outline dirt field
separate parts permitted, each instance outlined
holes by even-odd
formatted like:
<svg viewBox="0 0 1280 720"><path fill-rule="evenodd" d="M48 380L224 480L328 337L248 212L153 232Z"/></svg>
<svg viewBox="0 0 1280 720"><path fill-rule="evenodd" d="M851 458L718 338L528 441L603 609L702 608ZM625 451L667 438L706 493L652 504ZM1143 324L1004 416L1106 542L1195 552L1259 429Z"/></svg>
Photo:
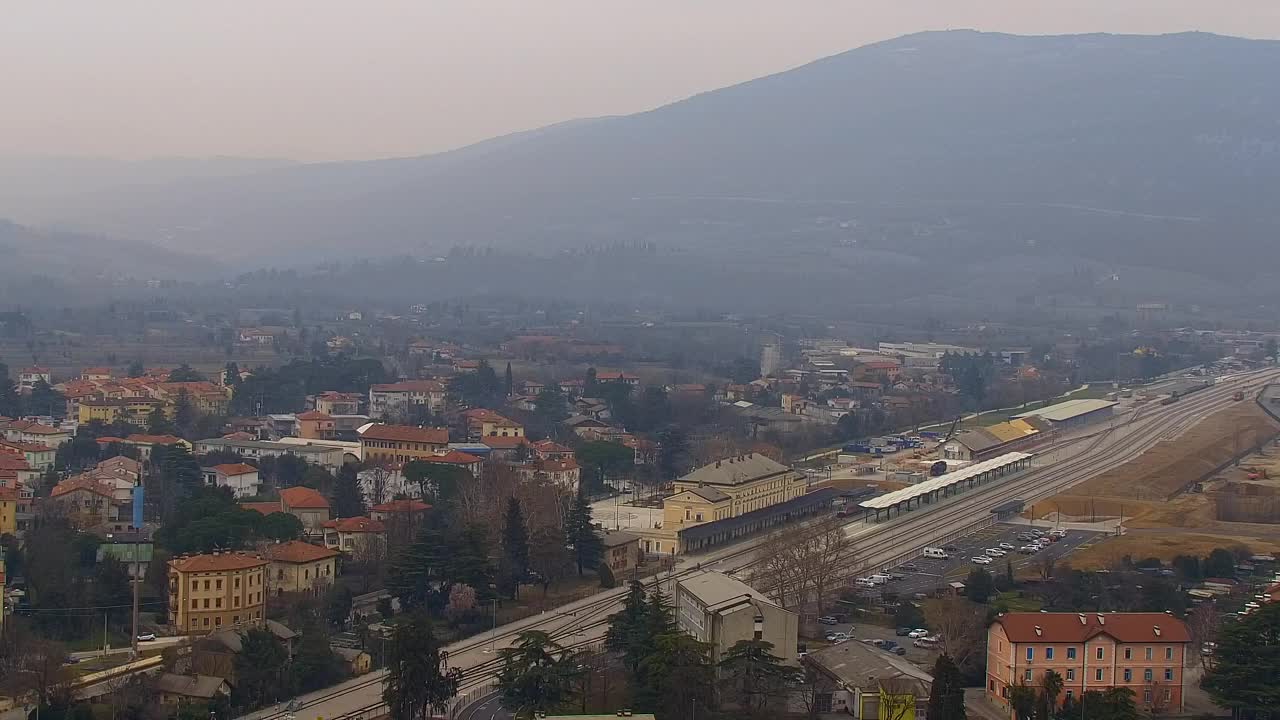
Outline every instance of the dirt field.
<svg viewBox="0 0 1280 720"><path fill-rule="evenodd" d="M1239 466L1211 473L1237 452L1275 434L1280 428L1254 402L1243 402L1209 417L1174 440L1160 443L1135 460L1077 486L1067 493L1038 502L1033 509L1035 517L1046 518L1060 513L1063 520L1102 521L1123 518L1127 534L1092 545L1071 556L1072 567L1102 568L1117 564L1126 554L1136 560L1155 556L1166 562L1179 554L1205 555L1215 547L1245 546L1254 552L1280 551L1280 448L1266 448L1262 455L1245 458ZM1240 511L1239 505L1260 506L1274 498L1277 513ZM1262 522L1235 522L1241 519L1266 521Z"/></svg>

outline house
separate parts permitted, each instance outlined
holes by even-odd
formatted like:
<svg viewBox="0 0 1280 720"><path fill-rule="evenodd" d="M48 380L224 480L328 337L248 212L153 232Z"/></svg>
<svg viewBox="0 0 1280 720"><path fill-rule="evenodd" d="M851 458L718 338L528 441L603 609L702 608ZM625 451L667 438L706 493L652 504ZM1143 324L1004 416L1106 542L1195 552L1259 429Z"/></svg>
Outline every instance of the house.
<svg viewBox="0 0 1280 720"><path fill-rule="evenodd" d="M580 469L575 459L571 457L562 459L535 460L513 467L516 472L524 481L537 480L548 480L569 493L576 494L578 490L580 478Z"/></svg>
<svg viewBox="0 0 1280 720"><path fill-rule="evenodd" d="M602 430L608 427L607 423L597 419L578 414L579 415L572 415L562 421L562 424L569 428L576 434L581 437L590 432Z"/></svg>
<svg viewBox="0 0 1280 720"><path fill-rule="evenodd" d="M357 649L338 646L333 646L331 649L333 653L341 658L352 676L360 676L369 672L371 668L371 658L370 654L361 650Z"/></svg>
<svg viewBox="0 0 1280 720"><path fill-rule="evenodd" d="M356 517L331 520L323 523L324 541L326 547L342 551L344 553L358 553L385 541L386 527L382 522L364 517Z"/></svg>
<svg viewBox="0 0 1280 720"><path fill-rule="evenodd" d="M314 410L296 414L295 419L297 436L301 438L320 440L331 440L336 438L336 426L334 418L326 413Z"/></svg>
<svg viewBox="0 0 1280 720"><path fill-rule="evenodd" d="M451 465L462 469L479 479L483 464L483 459L474 455L458 450L451 449L443 455L425 458L422 460L426 462Z"/></svg>
<svg viewBox="0 0 1280 720"><path fill-rule="evenodd" d="M206 484L221 487L231 488L235 498L252 497L258 495L261 488L261 481L259 477L258 468L244 463L227 463L201 469Z"/></svg>
<svg viewBox="0 0 1280 720"><path fill-rule="evenodd" d="M413 499L397 499L375 505L370 508L369 514L371 519L381 523L391 533L393 539L408 540L414 536L418 527L422 524L431 508L429 504Z"/></svg>
<svg viewBox="0 0 1280 720"><path fill-rule="evenodd" d="M846 714L866 720L878 720L884 718L921 718L925 716L933 680L928 673L904 659L875 647L859 642L845 642L808 654L802 661L820 680L816 685L818 691L815 698L818 712Z"/></svg>
<svg viewBox="0 0 1280 720"><path fill-rule="evenodd" d="M19 374L17 386L20 393L29 394L37 383L51 384L51 374L48 369L38 366L31 366L21 370Z"/></svg>
<svg viewBox="0 0 1280 720"><path fill-rule="evenodd" d="M83 368L79 376L81 380L90 381L103 381L112 379L112 372L110 368L102 367L91 367L87 368Z"/></svg>
<svg viewBox="0 0 1280 720"><path fill-rule="evenodd" d="M206 634L192 643L190 658L190 667L193 672L223 678L234 687L236 680L235 656L242 651L244 638L242 629L233 628ZM298 634L283 624L273 620L264 620L261 627L272 634L283 646L289 659L295 656Z"/></svg>
<svg viewBox="0 0 1280 720"><path fill-rule="evenodd" d="M330 503L322 494L315 490L304 486L296 486L283 489L279 491L281 511L297 517L308 533L320 533L324 523L330 519Z"/></svg>
<svg viewBox="0 0 1280 720"><path fill-rule="evenodd" d="M555 460L575 457L574 451L570 448L548 439L535 442L532 444L531 448L535 456L544 460Z"/></svg>
<svg viewBox="0 0 1280 720"><path fill-rule="evenodd" d="M17 441L0 441L0 456L9 455L16 455L22 457L31 470L44 471L53 467L56 459L56 449L40 443L33 443Z"/></svg>
<svg viewBox="0 0 1280 720"><path fill-rule="evenodd" d="M180 705L190 703L207 704L219 695L230 696L231 689L226 680L220 677L201 675L187 675L171 673L163 673L153 680L152 690L161 705Z"/></svg>
<svg viewBox="0 0 1280 720"><path fill-rule="evenodd" d="M59 482L51 491L50 500L61 507L74 527L81 529L94 526L106 522L115 522L121 518L121 504L115 496L116 488L100 481L89 474L83 474Z"/></svg>
<svg viewBox="0 0 1280 720"><path fill-rule="evenodd" d="M164 411L166 405L163 401L147 398L81 398L76 407L76 418L81 425L96 421L106 424L113 424L117 422L126 422L140 428L146 428L150 415L157 409Z"/></svg>
<svg viewBox="0 0 1280 720"><path fill-rule="evenodd" d="M490 410L482 408L465 410L462 414L466 421L468 430L468 440L480 440L486 437L524 437L524 430L523 426Z"/></svg>
<svg viewBox="0 0 1280 720"><path fill-rule="evenodd" d="M352 415L359 414L363 397L357 393L347 393L331 391L326 391L311 397L311 408L318 412L330 415Z"/></svg>
<svg viewBox="0 0 1280 720"><path fill-rule="evenodd" d="M171 435L130 434L124 438L124 444L137 448L142 459L147 461L151 458L153 449L158 446L169 446L180 445L190 450L192 445L184 439Z"/></svg>
<svg viewBox="0 0 1280 720"><path fill-rule="evenodd" d="M0 486L0 536L17 534L17 509L19 497L18 487ZM1 603L4 597L0 596Z"/></svg>
<svg viewBox="0 0 1280 720"><path fill-rule="evenodd" d="M278 596L287 593L319 594L325 592L332 583L336 573L336 562L340 553L333 549L297 540L264 545L260 554L268 561L267 582L268 594Z"/></svg>
<svg viewBox="0 0 1280 720"><path fill-rule="evenodd" d="M193 635L256 624L262 622L265 597L265 573L269 562L260 557L234 552L217 552L176 558L168 561L169 599L169 615L172 626L176 632Z"/></svg>
<svg viewBox="0 0 1280 720"><path fill-rule="evenodd" d="M202 455L218 451L232 452L247 458L255 459L292 454L309 462L337 471L345 461L346 448L340 446L316 444L295 444L280 442L245 440L236 440L224 438L212 438L195 441L193 453Z"/></svg>
<svg viewBox="0 0 1280 720"><path fill-rule="evenodd" d="M598 383L618 383L633 387L639 385L640 381L640 377L624 372L618 372L606 371L606 372L597 372L596 379Z"/></svg>
<svg viewBox="0 0 1280 720"><path fill-rule="evenodd" d="M1011 688L1024 684L1038 689L1048 671L1053 670L1063 679L1061 699L1082 697L1084 692L1121 687L1131 690L1139 707L1148 711L1181 714L1184 700L1183 673L1192 637L1183 621L1165 613L1023 613L1001 613L987 630L986 695L989 700L1012 714L1009 698Z"/></svg>
<svg viewBox="0 0 1280 720"><path fill-rule="evenodd" d="M154 545L148 532L126 530L106 532L106 528L100 526L91 530L102 539L96 550L96 561L100 563L106 558L110 557L123 563L130 577L145 579L149 567L154 557Z"/></svg>
<svg viewBox="0 0 1280 720"><path fill-rule="evenodd" d="M432 380L409 380L387 384L374 384L369 389L369 414L376 417L389 417L407 419L415 408L424 409L432 414L440 414L445 408L446 389L442 383Z"/></svg>
<svg viewBox="0 0 1280 720"><path fill-rule="evenodd" d="M711 661L716 664L733 645L742 640L761 639L774 644L774 654L789 663L797 662L798 618L796 614L781 607L750 586L723 573L704 571L677 581L674 601L677 623L680 629L700 641L711 645Z"/></svg>
<svg viewBox="0 0 1280 720"><path fill-rule="evenodd" d="M5 429L5 439L10 442L25 443L43 445L55 449L71 439L73 434L70 430L50 426L31 420L15 420L8 423Z"/></svg>
<svg viewBox="0 0 1280 720"><path fill-rule="evenodd" d="M490 449L490 456L496 460L511 461L521 452L521 448L527 448L529 444L523 436L494 436L481 438L480 442Z"/></svg>
<svg viewBox="0 0 1280 720"><path fill-rule="evenodd" d="M603 551L602 560L609 568L615 579L621 579L633 575L635 570L639 565L643 556L639 536L623 531L606 531L602 535Z"/></svg>
<svg viewBox="0 0 1280 720"><path fill-rule="evenodd" d="M386 462L391 463L402 463L417 459L425 459L447 453L449 437L447 428L423 427L377 423L371 423L362 427L357 431L360 440L362 456L365 462L372 463Z"/></svg>

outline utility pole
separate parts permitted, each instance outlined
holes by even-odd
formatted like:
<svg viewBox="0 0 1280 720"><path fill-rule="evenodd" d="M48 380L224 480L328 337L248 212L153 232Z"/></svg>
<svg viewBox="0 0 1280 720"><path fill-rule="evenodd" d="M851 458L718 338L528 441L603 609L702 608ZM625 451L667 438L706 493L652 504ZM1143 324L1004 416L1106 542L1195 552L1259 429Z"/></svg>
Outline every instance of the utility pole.
<svg viewBox="0 0 1280 720"><path fill-rule="evenodd" d="M139 634L140 584L140 568L138 560L139 548L137 533L142 531L139 527L135 531L134 541L132 545L132 579L132 603L131 614L132 618L131 645L131 658L136 660L139 656L138 638Z"/></svg>

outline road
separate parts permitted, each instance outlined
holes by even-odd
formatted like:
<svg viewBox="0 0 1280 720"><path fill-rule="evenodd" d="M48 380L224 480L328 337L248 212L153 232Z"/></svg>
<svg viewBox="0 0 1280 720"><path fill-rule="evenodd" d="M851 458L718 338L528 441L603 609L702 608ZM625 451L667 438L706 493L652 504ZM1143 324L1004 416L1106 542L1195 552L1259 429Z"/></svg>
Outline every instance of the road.
<svg viewBox="0 0 1280 720"><path fill-rule="evenodd" d="M929 504L878 523L854 520L845 527L853 546L849 575L866 573L873 569L890 568L916 556L922 546L943 544L994 524L991 509L1014 497L1033 503L1134 458L1160 440L1177 436L1202 418L1232 404L1231 395L1242 388L1250 396L1264 383L1280 377L1280 370L1270 369L1220 378L1217 385L1167 406L1147 405L1101 426L1088 435L1073 437L1040 449L1034 469ZM608 615L617 610L627 589L619 587L569 604L557 610L500 627L493 641L497 648L506 647L519 632L529 629L545 630L565 645L584 646L596 643L603 636ZM384 713L381 703L382 673L372 673L299 698L297 716L307 718L361 720ZM759 537L703 554L678 559L674 572L658 579L669 594L677 577L708 568L736 574L751 567L756 546L768 539ZM463 692L490 684L499 664L495 655L487 652L491 638L486 634L449 645L449 664L464 669ZM277 707L243 716L248 720L285 720L286 709Z"/></svg>
<svg viewBox="0 0 1280 720"><path fill-rule="evenodd" d="M160 637L153 641L139 641L139 651L144 653L149 650L162 649L170 646L182 644L187 642L191 639L186 636L175 636L171 637ZM100 657L104 654L103 650L87 651L70 653L68 657L75 660L86 660ZM105 651L106 656L131 652L131 647L126 645L118 648L110 648Z"/></svg>

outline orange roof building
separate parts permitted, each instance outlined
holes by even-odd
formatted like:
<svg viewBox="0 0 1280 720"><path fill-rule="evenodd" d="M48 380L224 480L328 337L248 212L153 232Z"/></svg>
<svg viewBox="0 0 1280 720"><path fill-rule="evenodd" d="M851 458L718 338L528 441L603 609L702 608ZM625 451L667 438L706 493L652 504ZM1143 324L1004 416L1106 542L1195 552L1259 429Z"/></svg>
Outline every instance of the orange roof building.
<svg viewBox="0 0 1280 720"><path fill-rule="evenodd" d="M258 556L235 552L217 552L171 559L168 564L169 598L169 613L173 627L179 632L190 634L205 634L225 629L239 628L261 624L267 590L266 586L268 561Z"/></svg>

